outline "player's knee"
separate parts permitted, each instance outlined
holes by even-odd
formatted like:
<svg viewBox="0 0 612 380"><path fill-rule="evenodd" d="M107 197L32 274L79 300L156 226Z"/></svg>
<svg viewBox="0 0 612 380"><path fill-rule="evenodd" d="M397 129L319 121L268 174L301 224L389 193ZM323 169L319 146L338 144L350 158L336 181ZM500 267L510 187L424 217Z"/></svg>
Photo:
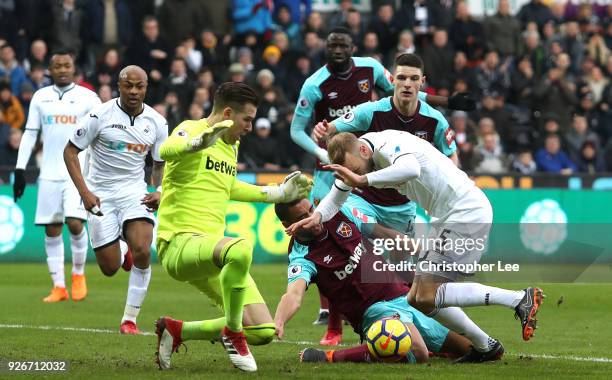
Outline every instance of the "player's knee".
<svg viewBox="0 0 612 380"><path fill-rule="evenodd" d="M412 302L410 302L411 305L423 313L427 314L434 310L435 306L435 299L429 294L421 292L417 292Z"/></svg>
<svg viewBox="0 0 612 380"><path fill-rule="evenodd" d="M231 263L235 268L239 268L247 272L251 266L253 251L253 247L249 240L241 239L236 242L232 241L228 243L228 247L224 257L223 265Z"/></svg>
<svg viewBox="0 0 612 380"><path fill-rule="evenodd" d="M260 325L248 326L244 326L244 332L246 336L248 344L256 346L269 344L273 341L275 333L275 328L273 323L265 323Z"/></svg>
<svg viewBox="0 0 612 380"><path fill-rule="evenodd" d="M119 269L120 266L111 265L107 264L100 264L99 266L101 271L105 276L110 277L114 275Z"/></svg>
<svg viewBox="0 0 612 380"><path fill-rule="evenodd" d="M83 230L84 226L83 227L83 222L77 219L67 219L66 222L67 225L69 230L72 235L80 235Z"/></svg>

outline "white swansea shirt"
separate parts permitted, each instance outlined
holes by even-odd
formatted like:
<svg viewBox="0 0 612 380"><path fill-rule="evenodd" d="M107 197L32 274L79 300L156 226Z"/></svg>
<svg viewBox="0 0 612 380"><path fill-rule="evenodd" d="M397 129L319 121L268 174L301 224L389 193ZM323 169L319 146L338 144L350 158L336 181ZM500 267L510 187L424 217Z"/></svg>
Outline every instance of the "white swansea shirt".
<svg viewBox="0 0 612 380"><path fill-rule="evenodd" d="M69 139L74 133L79 123L87 117L90 110L101 103L96 93L86 88L73 83L62 90L54 85L42 88L35 92L30 104L28 119L25 127L26 131L42 131L43 154L39 178L47 180L68 180L69 176L63 157L63 151ZM24 169L32 152L23 152L23 159L18 162L17 169Z"/></svg>
<svg viewBox="0 0 612 380"><path fill-rule="evenodd" d="M82 151L89 147L89 170L86 181L96 190L110 190L134 187L139 188L144 182L144 169L146 156L150 150L154 161L163 161L159 155L159 148L168 136L168 127L166 119L148 105L143 104L143 111L133 118L120 106L120 98L115 98L93 109L76 130L69 141Z"/></svg>

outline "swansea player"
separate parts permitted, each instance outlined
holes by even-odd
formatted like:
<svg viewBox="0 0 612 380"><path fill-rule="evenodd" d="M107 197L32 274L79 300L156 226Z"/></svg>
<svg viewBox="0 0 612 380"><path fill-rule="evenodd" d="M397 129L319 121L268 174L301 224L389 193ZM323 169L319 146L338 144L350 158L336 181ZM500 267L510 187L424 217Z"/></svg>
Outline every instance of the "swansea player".
<svg viewBox="0 0 612 380"><path fill-rule="evenodd" d="M88 244L87 230L83 227L86 214L74 185L70 180L62 156L63 149L79 122L88 117L88 112L100 102L98 96L92 91L74 83L75 67L73 55L67 51L59 51L52 55L49 68L54 84L36 91L31 101L26 125L19 149L13 190L15 201L23 195L25 188L24 170L30 158L39 133L42 132L43 153L38 184L38 193L35 224L45 226L45 247L47 262L53 285L51 292L43 301L54 302L69 300L69 295L65 284L64 265L64 243L62 235L63 224L67 224L70 234L72 261L71 292L73 301L83 300L87 294L85 267Z"/></svg>
<svg viewBox="0 0 612 380"><path fill-rule="evenodd" d="M538 288L531 287L521 291L514 291L482 285L477 283L455 283L462 275L471 273L456 264L472 264L479 261L484 249L482 244L467 252L453 249L453 242L458 244L468 238L486 242L492 220L492 210L489 201L481 190L445 156L433 147L430 143L407 132L388 130L382 132L368 133L359 138L350 133L340 133L331 138L327 149L333 165L329 166L337 178L331 191L320 203L313 215L289 227L288 232L295 234L299 228L314 228L333 217L347 198L351 188L371 186L396 189L423 207L435 220L432 224L428 238L443 243L421 251L414 281L408 297L410 304L453 330L469 338L474 348L459 361L484 361L499 356L503 349L499 342L491 338L476 326L459 307L469 306L501 305L514 309L521 322L523 340L530 340L536 328L536 314L543 298L542 291Z"/></svg>
<svg viewBox="0 0 612 380"><path fill-rule="evenodd" d="M409 305L406 298L409 288L408 284L401 281L391 272L376 276L375 281L368 281L366 276L374 275L375 261L381 260L381 256L376 256L368 249L365 237L396 236L395 231L389 231L377 224L373 225L355 216L354 207L349 199L330 220L315 227L312 231L298 229L290 244L287 290L278 305L275 316L275 322L278 338L284 337L284 326L300 308L307 287L312 283L317 283L318 288L347 319L358 334L363 337L372 323L382 318L396 317L406 324L411 331L412 347L406 361L423 363L428 360L428 352L446 353L459 358L469 351L470 341L441 325ZM360 362L373 361L365 344L350 348L325 351L309 348L302 352L301 360L305 362ZM312 215L313 209L310 201L303 199L291 203L277 204L274 211L286 227Z"/></svg>
<svg viewBox="0 0 612 380"><path fill-rule="evenodd" d="M113 276L122 265L126 255L121 251L119 239L125 240L133 256L133 265L130 271L126 304L120 328L122 334L139 334L136 321L145 297L151 276L150 255L155 220L153 212L158 207L160 196L159 190L148 194L144 170L146 156L150 151L153 159L151 182L153 186L160 186L164 164L159 154L159 148L168 136L167 122L161 115L143 102L147 87L147 75L139 66L128 66L120 71L118 84L120 96L93 109L71 138L64 150L64 159L71 177L81 197L85 209L89 211L88 220L90 237L99 267L106 276ZM88 147L90 156L87 180L83 178L77 157L78 153Z"/></svg>
<svg viewBox="0 0 612 380"><path fill-rule="evenodd" d="M224 236L226 213L230 200L250 202L285 202L306 196L310 190L310 181L299 172L294 172L279 186L257 186L237 180L237 157L240 138L251 131L259 100L253 89L244 83L230 82L221 85L215 93L212 112L206 119L185 121L178 126L160 149L160 155L167 163L163 180L163 192L158 216L157 247L160 262L169 275L175 279L193 285L223 309L224 316L218 319L185 322L162 316L157 322L158 349L157 359L160 369L169 369L172 354L182 342L189 340L221 340L234 366L244 371L257 371L257 365L246 343L257 345L270 343L274 335L274 325L266 304L249 273L253 252L252 243L244 238Z"/></svg>

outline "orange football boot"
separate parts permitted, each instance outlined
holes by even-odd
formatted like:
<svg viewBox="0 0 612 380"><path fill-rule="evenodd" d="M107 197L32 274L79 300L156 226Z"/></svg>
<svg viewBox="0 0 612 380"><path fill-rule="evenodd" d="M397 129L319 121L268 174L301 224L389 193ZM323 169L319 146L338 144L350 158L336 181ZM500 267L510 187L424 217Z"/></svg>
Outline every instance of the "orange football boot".
<svg viewBox="0 0 612 380"><path fill-rule="evenodd" d="M73 301L80 301L86 298L87 292L86 278L85 275L72 274L72 285L71 292Z"/></svg>
<svg viewBox="0 0 612 380"><path fill-rule="evenodd" d="M65 301L69 299L69 295L65 287L53 287L50 294L47 297L43 298L43 302L50 303Z"/></svg>

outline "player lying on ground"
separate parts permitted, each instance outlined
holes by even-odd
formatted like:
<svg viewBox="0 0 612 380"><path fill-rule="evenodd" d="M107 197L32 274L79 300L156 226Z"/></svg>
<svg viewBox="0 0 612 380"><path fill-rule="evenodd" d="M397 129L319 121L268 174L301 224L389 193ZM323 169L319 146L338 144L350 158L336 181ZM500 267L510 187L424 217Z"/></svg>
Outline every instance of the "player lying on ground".
<svg viewBox="0 0 612 380"><path fill-rule="evenodd" d="M176 351L181 343L188 340L221 340L234 366L245 371L256 371L257 365L246 343L260 345L270 343L274 335L274 324L265 302L249 273L253 252L253 244L244 238L224 236L226 212L230 200L249 202L285 202L306 196L312 186L305 176L295 171L279 186L258 186L245 183L236 178L239 139L252 130L252 122L256 114L258 102L255 92L246 84L231 82L222 84L215 93L212 113L206 119L186 121L179 125L161 148L160 155L167 163L163 180L163 192L158 216L159 220L157 247L160 262L169 275L179 281L186 282L198 288L224 311L224 317L210 320L188 322L162 317L157 322L158 347L157 358L160 369L170 368L172 353Z"/></svg>
<svg viewBox="0 0 612 380"><path fill-rule="evenodd" d="M332 137L328 145L328 151L337 179L329 195L323 199L313 214L289 227L288 232L294 235L299 228L318 228L320 223L331 219L345 201L353 187L373 186L394 188L419 204L436 220L432 223L428 238L445 242L460 239L481 239L486 242L492 220L492 211L490 203L482 191L460 170L447 158L426 141L406 132L388 130L382 132L368 133L359 138L350 133L340 133ZM461 361L483 361L495 359L504 351L501 343L490 337L474 324L459 307L494 305L502 305L514 309L521 322L523 340L530 340L536 328L536 314L543 298L541 289L532 287L519 292L487 286L476 283L455 283L465 273L445 269L444 265L473 263L479 261L484 249L464 253L434 249L420 250L415 279L408 297L410 304L456 332L466 336L472 341L473 348Z"/></svg>
<svg viewBox="0 0 612 380"><path fill-rule="evenodd" d="M49 68L54 84L40 89L34 95L30 104L27 123L19 149L15 172L14 191L15 202L23 195L25 188L25 180L24 171L36 144L38 134L42 129L43 154L39 177L35 224L45 226L45 249L49 271L53 282L51 293L42 300L46 302L56 302L68 300L69 296L66 289L64 273L64 243L62 235L63 223L67 225L70 235L72 259L72 299L76 301L83 300L87 294L85 267L88 245L87 231L83 222L87 217L77 190L69 177L62 157L63 149L81 121L88 116L90 110L101 103L98 96L92 91L74 83L75 66L73 54L67 51L58 51L52 55Z"/></svg>
<svg viewBox="0 0 612 380"><path fill-rule="evenodd" d="M139 334L136 320L144 300L151 277L150 254L155 220L153 212L158 207L160 192L148 193L144 170L146 157L150 149L154 160L151 181L154 186L160 186L164 164L159 155L159 147L168 135L167 122L161 115L143 102L147 87L147 75L139 66L127 66L120 72L118 85L120 97L109 101L93 109L71 138L64 151L64 159L71 177L80 195L88 215L88 227L93 247L99 267L106 276L113 276L123 264L124 270L130 270L129 283L125 309L120 328L122 334ZM89 147L90 154L89 171L85 183L76 154ZM133 260L120 248L121 238L127 241Z"/></svg>
<svg viewBox="0 0 612 380"><path fill-rule="evenodd" d="M363 276L366 271L372 272L373 261L382 259L366 249L362 240L362 230L376 236L396 237L396 232L375 224L367 224L353 213L354 207L349 200L331 219L310 229L297 229L290 244L287 292L281 297L274 319L278 338L284 337L284 326L300 308L305 291L311 283L316 283L319 290L351 324L356 332L363 337L372 323L382 318L395 316L408 326L412 337L412 348L407 361L421 363L428 361L428 351L448 353L456 357L464 356L469 350L470 344L469 340L448 329L408 304L406 296L410 288L392 273L370 282ZM301 360L307 362L319 361L336 362L364 362L372 360L365 344L347 349L324 351L311 348L304 350L301 355ZM313 213L313 207L308 200L303 199L289 203L277 204L274 210L285 227L309 218Z"/></svg>

